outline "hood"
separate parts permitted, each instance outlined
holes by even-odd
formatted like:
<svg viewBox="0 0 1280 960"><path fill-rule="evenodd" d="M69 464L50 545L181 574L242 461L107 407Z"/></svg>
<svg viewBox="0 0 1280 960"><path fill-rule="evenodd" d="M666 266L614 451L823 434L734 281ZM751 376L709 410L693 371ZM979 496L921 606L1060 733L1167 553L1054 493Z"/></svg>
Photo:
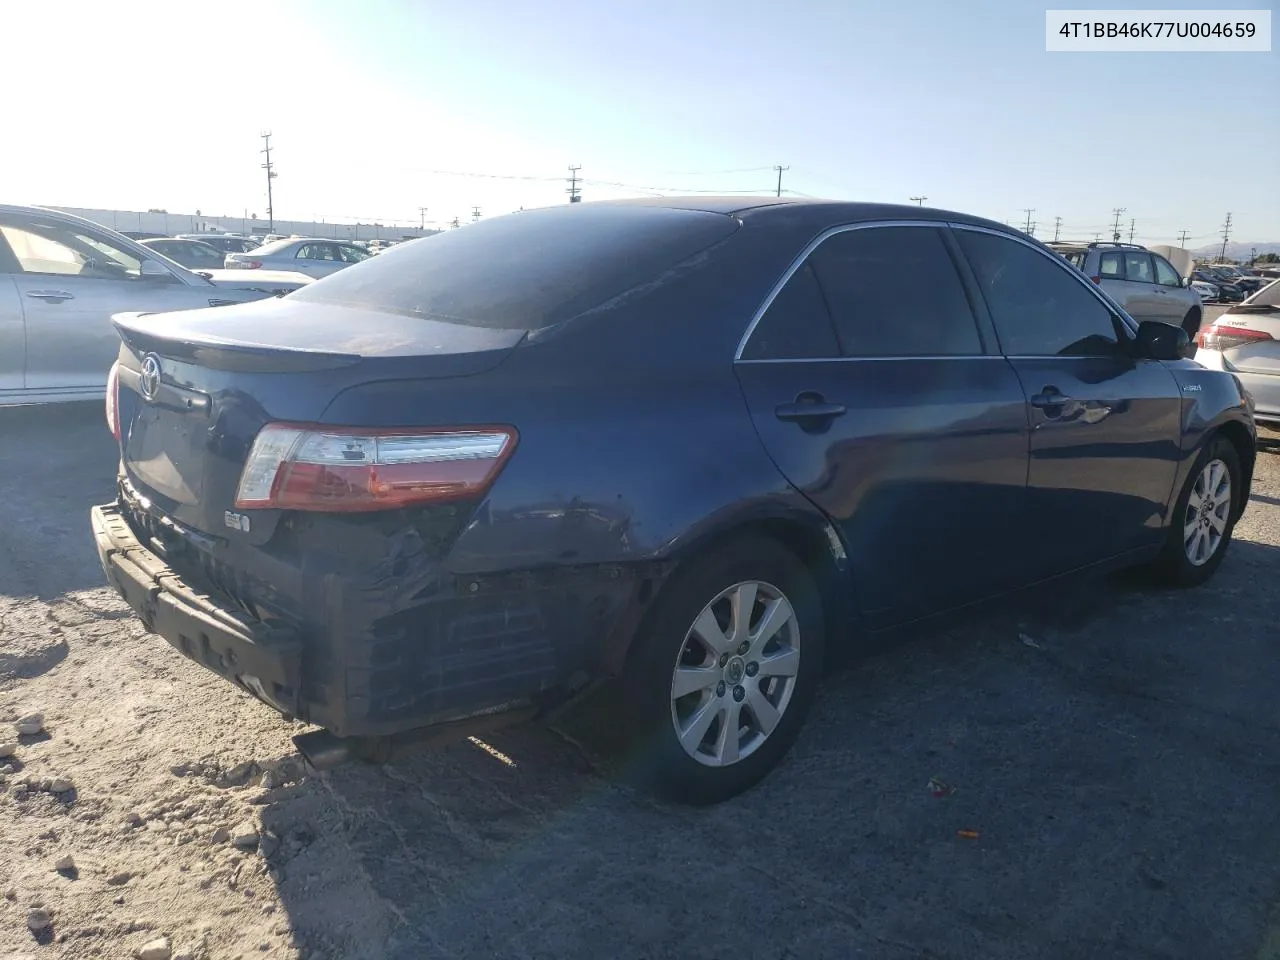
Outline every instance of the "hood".
<svg viewBox="0 0 1280 960"><path fill-rule="evenodd" d="M1194 268L1193 256L1190 251L1183 248L1169 245L1154 245L1147 248L1152 252L1164 257L1178 272L1180 276L1185 279L1190 276Z"/></svg>

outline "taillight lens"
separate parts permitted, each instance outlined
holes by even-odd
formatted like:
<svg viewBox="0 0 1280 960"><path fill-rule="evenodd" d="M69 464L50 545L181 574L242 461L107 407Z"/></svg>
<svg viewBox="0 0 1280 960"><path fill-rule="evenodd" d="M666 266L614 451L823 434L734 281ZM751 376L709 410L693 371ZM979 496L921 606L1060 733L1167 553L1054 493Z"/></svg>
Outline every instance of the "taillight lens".
<svg viewBox="0 0 1280 960"><path fill-rule="evenodd" d="M1089 278L1096 284L1100 284L1102 278L1098 275L1094 275Z"/></svg>
<svg viewBox="0 0 1280 960"><path fill-rule="evenodd" d="M105 411L106 421L115 439L119 440L121 436L121 431L118 402L118 363L114 363L110 369L106 386L105 403Z"/></svg>
<svg viewBox="0 0 1280 960"><path fill-rule="evenodd" d="M513 428L499 427L416 430L390 430L308 426L276 423L265 426L256 437L241 476L235 503L238 509L285 509L330 512L368 512L479 496L487 490L514 449L518 436Z"/></svg>
<svg viewBox="0 0 1280 960"><path fill-rule="evenodd" d="M1226 324L1218 322L1201 331L1197 338L1201 346L1220 351L1252 343L1274 340L1273 336L1265 331Z"/></svg>

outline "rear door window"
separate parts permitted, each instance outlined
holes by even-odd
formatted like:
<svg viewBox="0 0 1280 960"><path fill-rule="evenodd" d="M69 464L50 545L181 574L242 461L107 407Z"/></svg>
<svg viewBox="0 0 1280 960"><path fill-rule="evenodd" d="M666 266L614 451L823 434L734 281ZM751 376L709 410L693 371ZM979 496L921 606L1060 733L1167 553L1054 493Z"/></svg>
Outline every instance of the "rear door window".
<svg viewBox="0 0 1280 960"><path fill-rule="evenodd" d="M840 353L828 310L812 267L807 261L792 275L771 303L756 326L742 354L743 360L837 358Z"/></svg>
<svg viewBox="0 0 1280 960"><path fill-rule="evenodd" d="M983 347L976 322L955 265L939 231L931 227L873 227L840 232L825 240L809 257L830 310L842 351L848 357L917 357L982 355Z"/></svg>
<svg viewBox="0 0 1280 960"><path fill-rule="evenodd" d="M1113 251L1100 253L1099 274L1103 279L1124 279L1124 267L1122 255L1118 252Z"/></svg>

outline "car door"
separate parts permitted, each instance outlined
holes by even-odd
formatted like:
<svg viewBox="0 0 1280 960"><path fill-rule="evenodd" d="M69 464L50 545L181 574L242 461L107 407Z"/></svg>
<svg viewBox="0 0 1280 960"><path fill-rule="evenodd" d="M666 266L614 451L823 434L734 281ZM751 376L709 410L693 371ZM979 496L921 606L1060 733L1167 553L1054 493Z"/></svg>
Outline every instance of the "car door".
<svg viewBox="0 0 1280 960"><path fill-rule="evenodd" d="M1181 454L1181 394L1169 369L1159 361L1135 358L1131 330L1088 283L1039 246L998 232L957 225L956 232L1004 352L1023 383L1031 423L1027 530L1033 544L1028 569L1038 577L1057 574L1158 542Z"/></svg>
<svg viewBox="0 0 1280 960"><path fill-rule="evenodd" d="M1028 428L1025 402L1017 376L996 349L993 335L981 332L956 269L950 244L941 225L914 222L905 224L858 224L832 232L807 251L765 306L741 350L735 367L758 434L783 475L829 517L840 531L851 565L859 607L872 625L908 620L1002 590L1018 581L1022 565L1018 546L1025 505Z"/></svg>
<svg viewBox="0 0 1280 960"><path fill-rule="evenodd" d="M11 275L24 310L26 335L25 388L31 390L101 392L119 348L119 337L109 320L113 313L134 310L168 310L202 305L198 291L186 286L175 276L142 278L140 256L106 236L59 219L0 213L0 232L18 262L21 272Z"/></svg>
<svg viewBox="0 0 1280 960"><path fill-rule="evenodd" d="M0 399L6 392L21 390L24 386L24 373L26 354L26 336L23 306L14 275L19 267L0 235Z"/></svg>
<svg viewBox="0 0 1280 960"><path fill-rule="evenodd" d="M1159 287L1155 281L1155 270L1151 254L1144 250L1124 250L1122 254L1124 265L1124 283L1126 287L1126 300L1121 303L1135 320L1165 320L1167 307Z"/></svg>
<svg viewBox="0 0 1280 960"><path fill-rule="evenodd" d="M310 242L301 245L298 249L296 256L300 263L299 269L304 272L314 277L322 277L330 274L345 265L339 258L334 244L323 242Z"/></svg>

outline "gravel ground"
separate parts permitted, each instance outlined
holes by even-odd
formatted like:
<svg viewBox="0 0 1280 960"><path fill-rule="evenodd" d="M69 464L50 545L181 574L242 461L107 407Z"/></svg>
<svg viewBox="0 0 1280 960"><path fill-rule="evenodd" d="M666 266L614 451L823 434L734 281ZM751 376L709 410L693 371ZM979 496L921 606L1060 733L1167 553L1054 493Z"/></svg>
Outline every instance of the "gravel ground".
<svg viewBox="0 0 1280 960"><path fill-rule="evenodd" d="M1280 456L1262 453L1254 497L1223 568L1209 588L1179 593L1150 590L1126 578L1059 587L965 620L915 631L830 679L789 762L752 793L709 811L666 807L612 785L603 772L619 760L599 703L587 703L553 729L520 728L376 767L354 765L307 775L288 741L299 729L147 635L103 582L89 534L87 508L112 496L113 452L98 408L0 412L0 749L16 739L16 752L0 765L0 957L150 957L415 958L984 958L1280 958L1280 833L1274 625L1280 612ZM42 712L43 732L14 738L9 721Z"/></svg>

